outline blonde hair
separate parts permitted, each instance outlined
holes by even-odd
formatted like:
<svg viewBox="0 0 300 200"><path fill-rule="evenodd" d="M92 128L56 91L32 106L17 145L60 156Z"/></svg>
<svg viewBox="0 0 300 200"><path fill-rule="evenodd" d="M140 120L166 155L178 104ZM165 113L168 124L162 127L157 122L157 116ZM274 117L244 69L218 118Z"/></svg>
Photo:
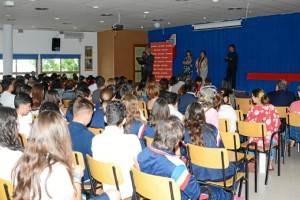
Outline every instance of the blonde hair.
<svg viewBox="0 0 300 200"><path fill-rule="evenodd" d="M52 172L52 167L55 163L59 163L65 166L71 180L73 183L72 156L72 149L70 136L68 128L63 118L59 113L52 111L46 111L39 114L38 118L34 122L28 142L27 146L24 151L24 153L17 163L12 173L15 187L13 193L13 199L17 200L20 199L41 199L41 187L44 186L48 196L51 197L47 189L47 183L40 183L40 175L45 169L49 168L46 180L49 178ZM74 191L76 191L74 185Z"/></svg>

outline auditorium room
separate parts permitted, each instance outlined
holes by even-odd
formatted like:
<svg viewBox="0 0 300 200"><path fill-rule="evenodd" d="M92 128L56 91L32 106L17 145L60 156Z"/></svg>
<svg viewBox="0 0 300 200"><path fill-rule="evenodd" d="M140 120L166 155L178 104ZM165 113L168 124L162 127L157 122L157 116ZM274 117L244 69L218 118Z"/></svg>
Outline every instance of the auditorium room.
<svg viewBox="0 0 300 200"><path fill-rule="evenodd" d="M300 0L295 0L2 0L0 4L0 200L212 200L298 200L300 195L300 82Z"/></svg>

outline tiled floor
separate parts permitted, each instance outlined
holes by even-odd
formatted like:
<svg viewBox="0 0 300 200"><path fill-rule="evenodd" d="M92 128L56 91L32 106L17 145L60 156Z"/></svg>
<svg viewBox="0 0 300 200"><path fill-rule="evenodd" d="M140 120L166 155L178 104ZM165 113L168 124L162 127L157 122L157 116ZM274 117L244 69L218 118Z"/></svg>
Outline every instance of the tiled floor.
<svg viewBox="0 0 300 200"><path fill-rule="evenodd" d="M258 174L258 192L254 194L254 173L250 173L249 176L250 181L249 188L249 196L250 200L300 200L300 152L298 153L296 147L292 148L291 157L286 157L285 164L283 164L281 159L281 176L277 176L277 163L275 166L275 170L271 172L269 176L268 185L264 185L265 174ZM244 192L243 192L241 196L244 196Z"/></svg>

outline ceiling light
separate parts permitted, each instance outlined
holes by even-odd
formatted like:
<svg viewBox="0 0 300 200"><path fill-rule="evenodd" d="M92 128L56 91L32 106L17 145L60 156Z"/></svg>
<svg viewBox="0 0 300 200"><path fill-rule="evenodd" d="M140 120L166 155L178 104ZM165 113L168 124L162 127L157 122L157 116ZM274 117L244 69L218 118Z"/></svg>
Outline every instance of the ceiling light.
<svg viewBox="0 0 300 200"><path fill-rule="evenodd" d="M7 0L3 2L3 6L6 7L13 7L14 5L14 1L11 0Z"/></svg>
<svg viewBox="0 0 300 200"><path fill-rule="evenodd" d="M168 22L169 25L172 23Z"/></svg>
<svg viewBox="0 0 300 200"><path fill-rule="evenodd" d="M35 2L37 0L28 0L31 2Z"/></svg>
<svg viewBox="0 0 300 200"><path fill-rule="evenodd" d="M149 14L149 11L144 11L144 14Z"/></svg>
<svg viewBox="0 0 300 200"><path fill-rule="evenodd" d="M218 0L212 0L212 2L218 3L220 1Z"/></svg>
<svg viewBox="0 0 300 200"><path fill-rule="evenodd" d="M205 20L206 18L204 15L203 19Z"/></svg>
<svg viewBox="0 0 300 200"><path fill-rule="evenodd" d="M57 18L53 18L56 20L60 20L60 18L56 17Z"/></svg>
<svg viewBox="0 0 300 200"><path fill-rule="evenodd" d="M44 8L38 7L36 8L35 9L35 10L44 11L49 10L49 8L45 8L44 6Z"/></svg>
<svg viewBox="0 0 300 200"><path fill-rule="evenodd" d="M79 27L73 27L73 29L77 29Z"/></svg>
<svg viewBox="0 0 300 200"><path fill-rule="evenodd" d="M6 15L4 16L6 17L10 17L12 16L8 14Z"/></svg>
<svg viewBox="0 0 300 200"><path fill-rule="evenodd" d="M141 30L142 29L145 27L141 26Z"/></svg>
<svg viewBox="0 0 300 200"><path fill-rule="evenodd" d="M94 9L97 9L101 6L96 5L93 6Z"/></svg>
<svg viewBox="0 0 300 200"><path fill-rule="evenodd" d="M100 23L104 23L103 19L101 22L100 20Z"/></svg>
<svg viewBox="0 0 300 200"><path fill-rule="evenodd" d="M31 26L32 28L36 28L36 26Z"/></svg>

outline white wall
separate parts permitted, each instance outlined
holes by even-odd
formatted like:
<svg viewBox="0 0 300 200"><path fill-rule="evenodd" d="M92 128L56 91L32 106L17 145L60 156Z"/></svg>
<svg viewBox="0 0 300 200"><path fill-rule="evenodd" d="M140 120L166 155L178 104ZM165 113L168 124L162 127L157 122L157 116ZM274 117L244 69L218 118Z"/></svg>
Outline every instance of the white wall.
<svg viewBox="0 0 300 200"><path fill-rule="evenodd" d="M97 62L97 32L84 32L84 38L81 42L77 39L64 39L64 36L57 31L48 31L28 30L24 30L23 33L18 33L18 30L13 30L13 53L16 54L81 54L81 65L80 73L85 76L90 75L96 76L98 71ZM84 71L84 46L93 46L93 71ZM61 45L60 52L52 52L52 38L57 37L61 38ZM0 53L3 53L3 32L4 31L0 30ZM38 65L38 69L40 73L41 70L41 63L39 60Z"/></svg>

